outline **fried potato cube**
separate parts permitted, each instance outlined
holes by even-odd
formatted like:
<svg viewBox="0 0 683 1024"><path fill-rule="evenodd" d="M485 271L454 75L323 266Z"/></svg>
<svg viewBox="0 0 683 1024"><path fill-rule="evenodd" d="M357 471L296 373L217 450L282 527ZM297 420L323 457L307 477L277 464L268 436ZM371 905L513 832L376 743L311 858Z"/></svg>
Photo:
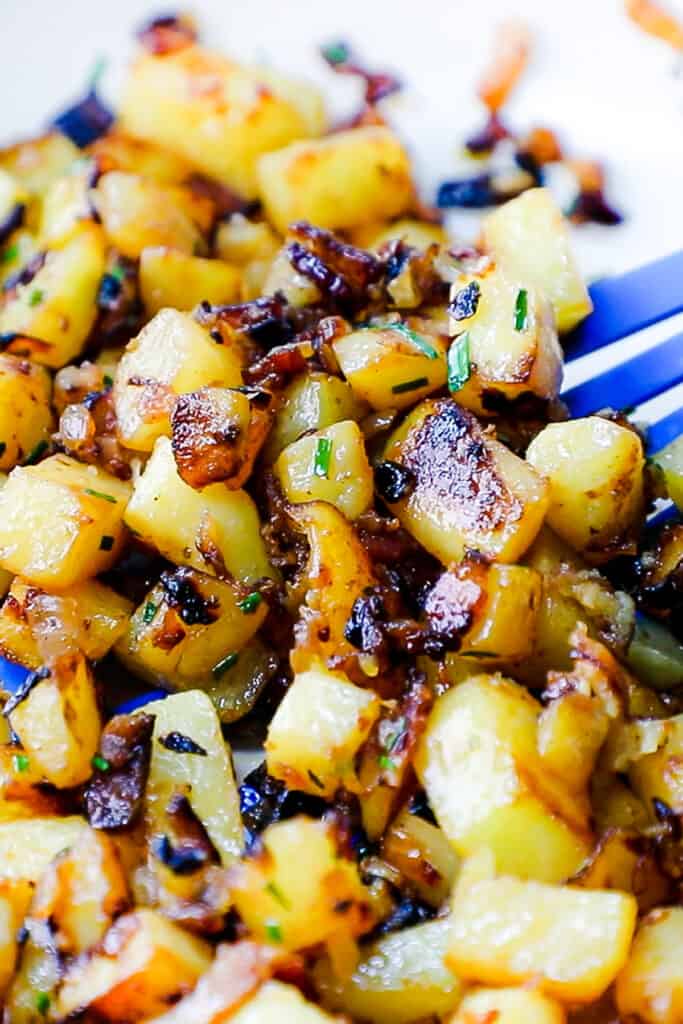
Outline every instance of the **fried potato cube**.
<svg viewBox="0 0 683 1024"><path fill-rule="evenodd" d="M456 310L458 318L452 313L450 324L454 338L452 345L463 351L464 366L469 361L466 380L454 393L459 403L477 413L490 416L497 411L496 401L502 399L512 401L522 395L534 395L543 401L557 398L562 380L562 353L556 334L553 307L543 293L520 280L509 277L493 263L480 274L462 275L451 286L451 310ZM465 296L477 296L467 303Z"/></svg>
<svg viewBox="0 0 683 1024"><path fill-rule="evenodd" d="M343 674L329 672L321 665L296 675L270 723L265 746L268 772L286 783L290 788L330 798L340 786L357 787L353 758L369 733L380 712L380 701L372 691L364 690L350 682Z"/></svg>
<svg viewBox="0 0 683 1024"><path fill-rule="evenodd" d="M651 807L654 799L661 800L676 813L683 813L683 715L678 715L664 721L661 735L662 741L656 750L634 761L629 768L629 780L637 795Z"/></svg>
<svg viewBox="0 0 683 1024"><path fill-rule="evenodd" d="M335 340L332 346L343 373L358 399L365 401L376 410L404 408L414 405L417 400L445 385L447 374L445 344L442 338L413 330L402 323L395 326L360 328Z"/></svg>
<svg viewBox="0 0 683 1024"><path fill-rule="evenodd" d="M483 224L484 247L493 252L499 265L514 279L526 282L547 296L553 304L558 331L562 334L574 327L592 311L592 302L571 250L568 225L550 192L543 188L529 190L500 207L485 218Z"/></svg>
<svg viewBox="0 0 683 1024"><path fill-rule="evenodd" d="M646 1024L677 1024L683 1017L683 977L680 966L680 953L683 940L683 907L669 907L654 910L641 921L627 962L616 981L616 1000L620 1014L629 1019L633 1017Z"/></svg>
<svg viewBox="0 0 683 1024"><path fill-rule="evenodd" d="M405 217L388 223L378 222L361 225L353 230L350 234L350 239L353 245L368 250L377 251L387 242L399 239L409 246L424 250L434 243L446 246L449 241L448 233L441 224L428 222Z"/></svg>
<svg viewBox="0 0 683 1024"><path fill-rule="evenodd" d="M244 490L230 490L222 484L212 484L198 491L184 483L177 471L170 440L160 436L144 471L137 482L125 513L125 522L132 531L174 563L190 566L216 576L215 564L223 564L238 581L251 582L265 576L273 577L274 571L268 562L255 503Z"/></svg>
<svg viewBox="0 0 683 1024"><path fill-rule="evenodd" d="M211 947L153 910L140 908L119 918L106 934L101 950L86 961L76 961L67 973L59 994L55 1010L58 1020L90 1006L108 1021L139 1021L164 1011L169 1002L191 989L211 962Z"/></svg>
<svg viewBox="0 0 683 1024"><path fill-rule="evenodd" d="M314 1004L306 1000L297 988L274 980L266 982L251 999L230 1018L233 1024L308 1024L330 1024L338 1019L332 1017ZM210 1024L214 1024L213 1017Z"/></svg>
<svg viewBox="0 0 683 1024"><path fill-rule="evenodd" d="M127 346L117 368L113 391L119 439L124 446L141 451L151 451L158 436L171 434L170 416L177 395L194 391L203 386L237 387L242 384L242 354L234 346L215 343L204 329L187 313L168 308L160 311Z"/></svg>
<svg viewBox="0 0 683 1024"><path fill-rule="evenodd" d="M85 159L81 167L72 167L68 173L54 180L41 198L38 237L41 248L57 246L68 240L84 221L93 222L93 209L89 194L92 164Z"/></svg>
<svg viewBox="0 0 683 1024"><path fill-rule="evenodd" d="M38 669L44 662L31 627L31 616L53 611L64 625L69 637L73 638L88 660L95 661L102 659L127 629L133 607L131 602L97 580L87 580L55 593L40 590L20 577L15 577L10 586L7 598L0 609L0 651L3 655L31 669Z"/></svg>
<svg viewBox="0 0 683 1024"><path fill-rule="evenodd" d="M6 895L0 894L0 999L2 998L12 978L17 960L18 948L17 934L20 924L11 901Z"/></svg>
<svg viewBox="0 0 683 1024"><path fill-rule="evenodd" d="M104 169L131 172L165 185L176 185L184 183L192 176L193 164L164 147L127 134L115 127L89 145L86 150L89 156L97 159L99 165Z"/></svg>
<svg viewBox="0 0 683 1024"><path fill-rule="evenodd" d="M23 358L7 353L0 353L0 470L8 471L31 455L42 442L47 443L54 421L50 405L52 387L49 374L44 368Z"/></svg>
<svg viewBox="0 0 683 1024"><path fill-rule="evenodd" d="M262 154L322 131L324 122L321 101L316 91L305 84L242 66L229 59L196 46L189 46L174 53L159 55L143 54L134 62L126 85L119 114L121 128L132 135L160 145L186 158L193 166L249 199L257 196L256 163Z"/></svg>
<svg viewBox="0 0 683 1024"><path fill-rule="evenodd" d="M590 1002L599 998L615 978L627 959L636 921L637 905L633 896L624 893L581 889L504 877L477 879L456 885L452 909L453 928L445 962L464 980L502 986L535 982L541 992L569 1004Z"/></svg>
<svg viewBox="0 0 683 1024"><path fill-rule="evenodd" d="M372 220L390 219L404 213L414 200L414 190L410 164L406 151L396 136L389 128L381 126L365 126L337 132L318 140L296 142L262 157L257 164L258 190L268 218L283 235L289 224L299 220L307 220L322 228L337 229L352 229Z"/></svg>
<svg viewBox="0 0 683 1024"><path fill-rule="evenodd" d="M465 995L456 1012L444 1024L478 1024L495 1020L496 1024L566 1024L566 1012L559 1003L534 990L519 987L494 989L479 988L471 990Z"/></svg>
<svg viewBox="0 0 683 1024"><path fill-rule="evenodd" d="M15 177L24 188L32 193L43 193L54 179L63 175L82 154L76 145L66 136L57 130L23 141L0 151L0 166Z"/></svg>
<svg viewBox="0 0 683 1024"><path fill-rule="evenodd" d="M292 951L308 947L340 935L352 937L368 930L372 923L366 891L361 883L355 863L340 857L333 833L325 822L301 816L270 825L261 835L262 850L239 862L231 869L232 893L236 909L256 940L281 946Z"/></svg>
<svg viewBox="0 0 683 1024"><path fill-rule="evenodd" d="M364 437L355 421L346 420L306 436L288 446L281 454L275 465L275 471L286 499L295 505L311 501L326 501L333 505L349 519L353 521L371 506L374 494L373 473L366 454Z"/></svg>
<svg viewBox="0 0 683 1024"><path fill-rule="evenodd" d="M421 1018L444 1014L457 1005L462 995L462 986L455 974L444 964L444 956L449 944L451 924L449 917L404 929L385 936L364 949L362 960L348 979L337 979L327 960L320 961L314 971L314 979L324 1004L330 1008L376 1024L408 1024Z"/></svg>
<svg viewBox="0 0 683 1024"><path fill-rule="evenodd" d="M522 686L497 676L474 676L438 698L417 751L414 765L437 819L459 855L471 854L484 845L493 851L498 869L528 878L551 882L564 881L578 870L592 848L587 801L577 798L565 781L552 776L537 752L537 719L542 707Z"/></svg>
<svg viewBox="0 0 683 1024"><path fill-rule="evenodd" d="M58 788L70 788L87 780L92 772L91 760L97 751L101 725L93 679L83 656L64 659L44 678L40 679L9 714L10 725L21 741L22 746L34 768L39 770L45 780Z"/></svg>
<svg viewBox="0 0 683 1024"><path fill-rule="evenodd" d="M150 835L163 826L164 814L169 799L175 791L187 792L192 809L206 830L225 867L230 864L242 853L244 843L238 793L232 766L230 749L222 734L219 720L209 697L198 689L144 705L144 712L155 716L151 762L146 794L148 830ZM163 743L169 735L187 738L204 753L173 750L173 743Z"/></svg>
<svg viewBox="0 0 683 1024"><path fill-rule="evenodd" d="M679 509L683 509L683 436L677 438L655 455L655 463L661 468L664 474L667 490L671 499L675 502Z"/></svg>
<svg viewBox="0 0 683 1024"><path fill-rule="evenodd" d="M409 494L391 507L403 526L432 554L445 564L461 560L467 547L502 562L515 562L531 544L542 524L548 503L547 484L536 471L499 442L489 437L471 414L449 399L423 401L390 437L383 458L399 463L412 473L415 483Z"/></svg>
<svg viewBox="0 0 683 1024"><path fill-rule="evenodd" d="M15 468L0 492L0 566L34 583L54 589L63 589L105 571L117 560L125 539L123 512L130 493L130 485L93 466L87 466L59 453L33 466Z"/></svg>
<svg viewBox="0 0 683 1024"><path fill-rule="evenodd" d="M73 846L88 827L84 818L74 815L65 817L45 816L22 820L20 829L14 821L0 821L0 882L9 884L10 888L23 882L37 883L53 860L60 852Z"/></svg>
<svg viewBox="0 0 683 1024"><path fill-rule="evenodd" d="M357 399L348 383L333 375L320 372L312 372L296 376L284 390L282 404L276 413L274 422L264 448L264 455L268 463L273 462L284 449L310 431L320 431L333 424L346 420L358 421L367 411L366 404Z"/></svg>
<svg viewBox="0 0 683 1024"><path fill-rule="evenodd" d="M530 444L527 453L527 461L549 481L548 523L559 536L578 551L599 557L603 549L613 553L629 538L643 512L643 478L644 456L641 438L632 430L596 415L585 418L547 425Z"/></svg>
<svg viewBox="0 0 683 1024"><path fill-rule="evenodd" d="M140 258L139 283L141 296L147 314L150 318L166 306L181 310L190 310L204 300L214 304L238 302L241 294L241 273L239 269L221 260L200 258L166 246L152 246L142 250Z"/></svg>
<svg viewBox="0 0 683 1024"><path fill-rule="evenodd" d="M571 691L552 700L545 706L538 719L538 750L545 762L554 774L566 780L569 786L578 792L585 788L590 779L600 750L607 736L609 725L609 720L601 700L576 691Z"/></svg>
<svg viewBox="0 0 683 1024"><path fill-rule="evenodd" d="M97 316L97 294L101 278L105 270L105 250L102 229L97 225L85 222L62 247L48 250L44 263L28 283L18 285L6 294L0 312L0 334L26 335L41 341L31 349L31 359L50 368L59 368L74 360L82 350Z"/></svg>

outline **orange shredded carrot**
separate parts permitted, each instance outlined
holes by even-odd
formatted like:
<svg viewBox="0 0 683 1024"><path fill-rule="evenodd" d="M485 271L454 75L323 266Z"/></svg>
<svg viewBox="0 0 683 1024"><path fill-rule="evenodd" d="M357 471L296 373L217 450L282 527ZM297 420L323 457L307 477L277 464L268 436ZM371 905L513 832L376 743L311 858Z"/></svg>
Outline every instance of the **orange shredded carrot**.
<svg viewBox="0 0 683 1024"><path fill-rule="evenodd" d="M507 21L500 26L496 36L493 58L491 65L483 77L478 89L478 95L492 113L500 110L527 66L531 50L531 34L526 24L518 21Z"/></svg>
<svg viewBox="0 0 683 1024"><path fill-rule="evenodd" d="M599 163L593 161L576 159L565 160L565 165L575 176L580 190L596 192L601 190L604 186L604 173L602 168Z"/></svg>
<svg viewBox="0 0 683 1024"><path fill-rule="evenodd" d="M627 13L632 20L647 33L668 43L676 49L683 51L683 23L652 0L624 0Z"/></svg>

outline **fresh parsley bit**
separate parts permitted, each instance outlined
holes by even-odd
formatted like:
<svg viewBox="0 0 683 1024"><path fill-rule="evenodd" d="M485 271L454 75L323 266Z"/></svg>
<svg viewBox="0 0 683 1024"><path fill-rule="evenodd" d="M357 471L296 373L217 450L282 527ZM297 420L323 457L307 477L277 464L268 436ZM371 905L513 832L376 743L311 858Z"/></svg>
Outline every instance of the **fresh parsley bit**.
<svg viewBox="0 0 683 1024"><path fill-rule="evenodd" d="M322 437L318 439L317 444L314 462L314 475L321 478L328 478L329 474L332 446L332 439Z"/></svg>
<svg viewBox="0 0 683 1024"><path fill-rule="evenodd" d="M269 941L276 943L282 943L282 931L280 925L272 921L266 921L264 926L266 935Z"/></svg>
<svg viewBox="0 0 683 1024"><path fill-rule="evenodd" d="M124 280L126 275L126 270L121 264L117 264L109 270L109 275L114 278L120 283Z"/></svg>
<svg viewBox="0 0 683 1024"><path fill-rule="evenodd" d="M142 617L143 623L148 624L154 619L157 609L156 603L149 601L145 605L143 610Z"/></svg>
<svg viewBox="0 0 683 1024"><path fill-rule="evenodd" d="M216 665L214 665L211 671L214 678L217 679L221 678L225 672L232 668L238 660L239 656L237 652L232 652L219 661Z"/></svg>
<svg viewBox="0 0 683 1024"><path fill-rule="evenodd" d="M250 614L254 613L261 603L263 599L261 594L259 592L255 591L246 596L242 601L238 602L237 606L243 614Z"/></svg>
<svg viewBox="0 0 683 1024"><path fill-rule="evenodd" d="M326 62L333 66L344 64L349 60L349 49L346 43L340 42L336 42L321 47L321 55Z"/></svg>
<svg viewBox="0 0 683 1024"><path fill-rule="evenodd" d="M47 441L43 440L43 441L38 442L28 455L24 461L23 465L32 465L38 462L41 457L47 450L49 446Z"/></svg>
<svg viewBox="0 0 683 1024"><path fill-rule="evenodd" d="M109 761L100 755L98 754L93 756L91 763L93 768L101 772L106 772L111 768Z"/></svg>
<svg viewBox="0 0 683 1024"><path fill-rule="evenodd" d="M38 1012L42 1015L47 1014L51 1004L50 996L45 992L38 992L36 995L35 1005Z"/></svg>
<svg viewBox="0 0 683 1024"><path fill-rule="evenodd" d="M85 488L84 493L90 496L96 497L103 500L113 504L117 504L117 499L112 495L89 488Z"/></svg>
<svg viewBox="0 0 683 1024"><path fill-rule="evenodd" d="M24 754L16 754L13 758L13 767L16 772L27 772L30 766L30 760L28 756Z"/></svg>
<svg viewBox="0 0 683 1024"><path fill-rule="evenodd" d="M419 389L428 385L429 381L427 377L421 377L392 386L392 393L397 394L407 393Z"/></svg>
<svg viewBox="0 0 683 1024"><path fill-rule="evenodd" d="M517 294L515 305L514 327L516 331L522 331L526 329L528 325L528 292L524 289L520 289Z"/></svg>
<svg viewBox="0 0 683 1024"><path fill-rule="evenodd" d="M449 311L452 317L457 321L468 319L475 315L477 311L481 293L479 285L477 281L472 281L457 292L449 306Z"/></svg>
<svg viewBox="0 0 683 1024"><path fill-rule="evenodd" d="M399 321L395 322L387 322L373 325L371 329L376 330L392 330L399 333L431 360L437 359L439 354L435 348L414 331L408 327L405 323Z"/></svg>
<svg viewBox="0 0 683 1024"><path fill-rule="evenodd" d="M447 362L448 366L448 388L453 393L459 391L469 379L471 373L469 333L465 332L453 341L449 350Z"/></svg>
<svg viewBox="0 0 683 1024"><path fill-rule="evenodd" d="M383 754L378 757L378 763L380 767L384 770L390 771L395 770L396 764L388 755Z"/></svg>
<svg viewBox="0 0 683 1024"><path fill-rule="evenodd" d="M103 535L100 542L99 549L105 551L109 551L113 549L114 543L114 537L109 535Z"/></svg>
<svg viewBox="0 0 683 1024"><path fill-rule="evenodd" d="M264 887L276 901L285 909L290 909L291 905L275 882L270 882Z"/></svg>
<svg viewBox="0 0 683 1024"><path fill-rule="evenodd" d="M108 374L103 374L103 383L105 388L110 389L113 385L114 382L112 377Z"/></svg>
<svg viewBox="0 0 683 1024"><path fill-rule="evenodd" d="M43 301L44 297L44 291L40 289L33 289L29 295L28 302L29 306L34 307L38 305Z"/></svg>
<svg viewBox="0 0 683 1024"><path fill-rule="evenodd" d="M6 264L14 262L17 258L19 254L19 247L17 243L13 243L5 248L0 254L0 264Z"/></svg>

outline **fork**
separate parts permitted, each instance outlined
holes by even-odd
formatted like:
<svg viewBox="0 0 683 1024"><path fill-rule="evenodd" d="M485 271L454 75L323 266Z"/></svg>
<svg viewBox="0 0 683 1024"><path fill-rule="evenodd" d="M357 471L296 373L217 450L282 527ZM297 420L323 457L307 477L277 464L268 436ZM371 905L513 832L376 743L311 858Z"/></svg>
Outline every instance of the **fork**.
<svg viewBox="0 0 683 1024"><path fill-rule="evenodd" d="M624 274L596 281L589 289L594 308L593 312L565 341L565 363L571 364L655 324L663 322L683 311L683 250ZM683 380L683 332L678 332L667 340L633 356L563 392L561 396L573 417L586 416L610 405L633 409L670 390ZM655 454L683 432L683 406L648 425L648 453ZM0 686L11 692L16 691L30 674L27 669L0 656ZM154 689L124 702L116 710L120 713L128 713L152 700L165 697L166 691ZM653 525L673 515L673 506L669 505L650 519Z"/></svg>

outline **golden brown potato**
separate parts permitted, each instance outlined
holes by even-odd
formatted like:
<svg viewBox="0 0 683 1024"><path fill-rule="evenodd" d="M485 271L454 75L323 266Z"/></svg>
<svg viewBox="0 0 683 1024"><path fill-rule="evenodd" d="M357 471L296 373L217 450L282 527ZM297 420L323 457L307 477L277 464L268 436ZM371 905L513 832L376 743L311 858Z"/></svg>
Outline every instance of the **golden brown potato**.
<svg viewBox="0 0 683 1024"><path fill-rule="evenodd" d="M194 165L177 154L139 138L134 137L114 128L105 135L97 139L87 147L88 155L96 158L103 171L116 170L134 173L153 180L163 185L174 185L181 184L191 177Z"/></svg>
<svg viewBox="0 0 683 1024"><path fill-rule="evenodd" d="M447 1019L446 1024L482 1024L494 1019L497 1024L566 1024L566 1014L564 1008L557 1002L532 989L520 987L494 989L476 988L467 992L455 1013Z"/></svg>
<svg viewBox="0 0 683 1024"><path fill-rule="evenodd" d="M675 1024L683 1018L683 978L680 968L680 951L683 938L683 907L671 907L654 910L640 923L627 963L619 975L616 986L616 999L620 1013L626 1018L636 1018L644 1024Z"/></svg>
<svg viewBox="0 0 683 1024"><path fill-rule="evenodd" d="M273 980L265 983L254 996L231 1017L232 1024L280 1024L285 1021L289 1024L331 1024L339 1018L334 1018L304 998L296 987Z"/></svg>
<svg viewBox="0 0 683 1024"><path fill-rule="evenodd" d="M264 448L264 456L269 463L274 461L282 450L310 431L318 431L344 420L360 420L367 410L367 406L356 398L349 384L338 377L320 372L312 372L296 376L284 390L281 404Z"/></svg>
<svg viewBox="0 0 683 1024"><path fill-rule="evenodd" d="M23 358L6 353L0 353L0 470L8 471L47 445L54 421L50 405L52 387L49 375L45 369Z"/></svg>
<svg viewBox="0 0 683 1024"><path fill-rule="evenodd" d="M44 135L20 142L0 151L0 167L10 173L31 193L42 193L54 179L64 174L68 169L82 154L74 143L59 131L53 131Z"/></svg>
<svg viewBox="0 0 683 1024"><path fill-rule="evenodd" d="M241 273L237 268L221 260L200 258L169 247L157 246L143 249L140 258L139 287L147 315L152 318L161 308L170 307L181 310L190 310L204 300L214 304L237 302L241 294Z"/></svg>

